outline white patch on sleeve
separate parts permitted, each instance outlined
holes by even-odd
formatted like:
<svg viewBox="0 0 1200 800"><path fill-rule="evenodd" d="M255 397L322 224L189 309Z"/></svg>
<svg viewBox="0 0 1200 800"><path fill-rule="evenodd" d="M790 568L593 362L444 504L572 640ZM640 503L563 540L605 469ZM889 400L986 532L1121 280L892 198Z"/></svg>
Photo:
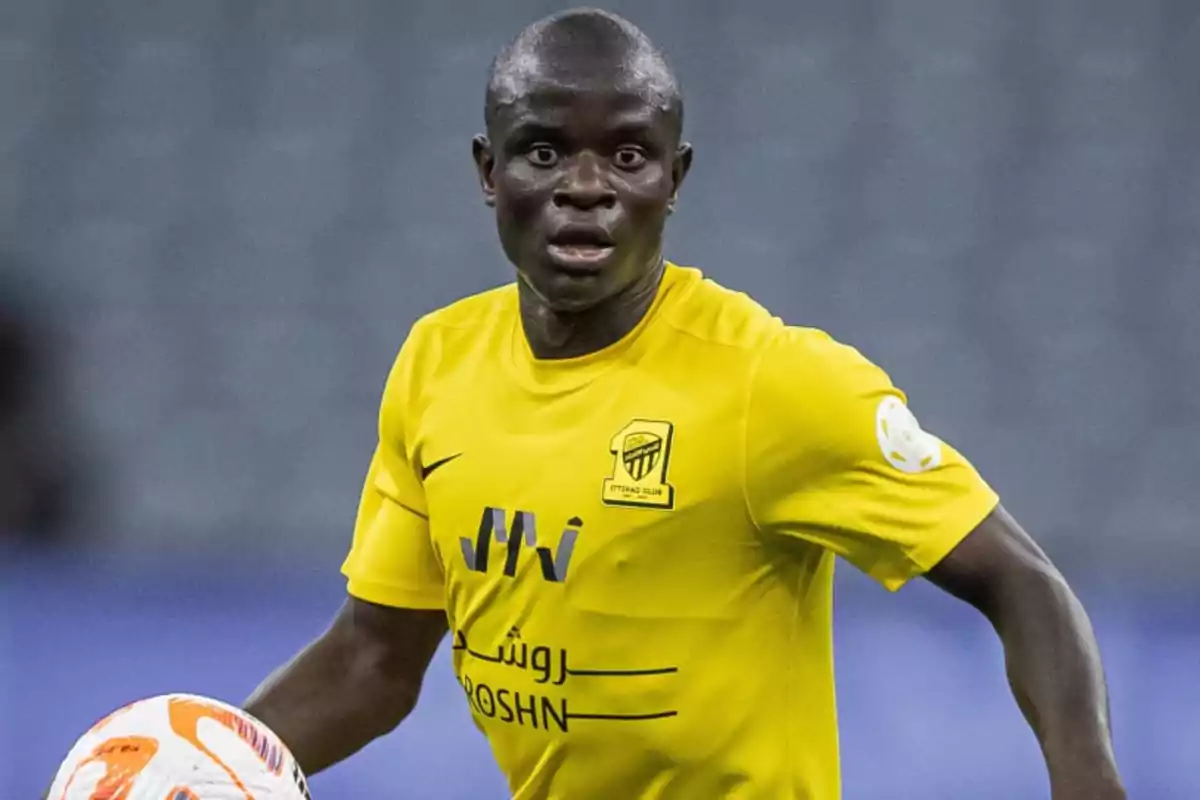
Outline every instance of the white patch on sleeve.
<svg viewBox="0 0 1200 800"><path fill-rule="evenodd" d="M881 401L876 411L876 433L881 450L886 460L895 468L909 474L921 473L936 468L941 464L943 443L936 436L923 431L915 416L897 396L888 396Z"/></svg>

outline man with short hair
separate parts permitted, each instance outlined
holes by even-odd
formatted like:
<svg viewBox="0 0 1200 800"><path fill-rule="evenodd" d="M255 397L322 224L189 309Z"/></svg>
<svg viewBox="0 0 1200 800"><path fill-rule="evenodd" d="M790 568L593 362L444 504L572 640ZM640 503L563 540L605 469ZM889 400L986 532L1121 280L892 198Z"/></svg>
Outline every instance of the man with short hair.
<svg viewBox="0 0 1200 800"><path fill-rule="evenodd" d="M495 209L502 248L517 270L517 283L462 300L418 321L402 348L382 396L378 444L367 479L345 572L350 596L330 629L256 691L246 708L276 730L309 774L338 762L399 724L414 706L425 670L440 641L451 631L456 677L518 800L541 798L836 798L840 795L832 654L832 574L840 555L893 591L919 575L983 611L1002 638L1013 692L1042 745L1055 800L1124 798L1111 747L1103 670L1087 616L1062 577L961 454L921 428L883 371L817 330L787 326L753 301L663 259L662 232L693 158L682 138L683 104L676 79L657 48L629 21L601 11L577 8L531 24L494 62L487 91L485 134L473 149L485 200Z"/></svg>

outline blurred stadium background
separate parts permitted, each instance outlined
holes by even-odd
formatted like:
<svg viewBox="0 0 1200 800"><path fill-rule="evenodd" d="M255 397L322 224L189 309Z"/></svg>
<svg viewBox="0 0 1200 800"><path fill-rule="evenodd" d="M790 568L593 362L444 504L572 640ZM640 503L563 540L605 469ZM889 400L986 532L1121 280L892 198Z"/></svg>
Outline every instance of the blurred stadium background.
<svg viewBox="0 0 1200 800"><path fill-rule="evenodd" d="M0 798L34 798L76 734L116 704L161 691L188 690L236 701L326 623L343 591L337 572L372 443L378 391L400 340L419 313L509 278L469 164L468 137L480 127L484 72L493 53L523 25L561 3L356 0L0 0L0 530ZM1091 607L1108 661L1118 749L1134 798L1200 798L1200 422L1200 10L1192 0L629 0L606 5L641 24L671 53L684 81L697 164L671 229L671 256L766 301L789 321L826 328L887 367L931 427L972 457L1020 519L1047 545ZM846 799L893 797L993 800L1047 796L1037 750L1006 690L998 645L981 618L921 585L890 596L843 568L837 631ZM319 798L504 798L503 786L441 656L414 721L313 784Z"/></svg>

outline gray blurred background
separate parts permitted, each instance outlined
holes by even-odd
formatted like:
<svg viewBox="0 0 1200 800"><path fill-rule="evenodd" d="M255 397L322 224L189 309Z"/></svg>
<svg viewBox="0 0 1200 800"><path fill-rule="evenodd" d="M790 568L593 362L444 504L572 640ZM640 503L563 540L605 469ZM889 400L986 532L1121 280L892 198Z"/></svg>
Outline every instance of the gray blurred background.
<svg viewBox="0 0 1200 800"><path fill-rule="evenodd" d="M0 732L37 755L0 771L0 795L27 796L86 724L115 704L158 690L201 691L238 700L271 666L320 630L342 591L336 574L371 449L381 382L408 327L424 311L511 279L471 170L468 138L481 127L484 78L491 56L524 25L564 3L361 0L0 0L0 543L0 678ZM967 453L1090 600L1110 663L1119 744L1124 718L1131 784L1155 798L1200 797L1200 724L1179 709L1200 707L1194 676L1200 662L1200 232L1200 10L1192 0L633 0L604 4L639 23L671 55L683 81L696 164L669 232L669 255L761 300L789 322L824 328L885 366L929 427ZM1044 797L1037 752L1005 690L998 648L976 619L918 587L892 599L848 574L838 631L847 797ZM443 661L417 722L313 786L326 797L381 797L410 763L426 777L416 797L504 797ZM898 671L929 688L901 707L885 685ZM464 752L479 756L478 769L433 775L430 763L460 764ZM197 662L194 641L223 644L229 655ZM84 638L87 663L63 663L64 644Z"/></svg>

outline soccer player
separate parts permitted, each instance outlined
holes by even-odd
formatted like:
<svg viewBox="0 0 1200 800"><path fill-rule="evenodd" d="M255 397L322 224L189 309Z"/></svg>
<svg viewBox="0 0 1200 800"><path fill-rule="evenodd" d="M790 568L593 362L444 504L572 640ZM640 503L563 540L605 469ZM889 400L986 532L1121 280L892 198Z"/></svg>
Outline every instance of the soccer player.
<svg viewBox="0 0 1200 800"><path fill-rule="evenodd" d="M1055 800L1124 798L1111 746L1104 675L1089 620L1062 577L962 455L921 428L884 371L820 331L786 325L752 300L663 259L662 234L694 155L681 136L683 105L675 77L656 48L631 22L604 12L581 8L533 23L494 61L486 94L486 133L472 142L484 199L495 210L500 241L517 274L516 283L465 299L418 320L401 349L382 396L379 431L344 572L350 595L329 630L265 682L246 707L278 732L310 774L336 763L398 725L413 708L430 658L449 633L456 675L516 798L836 799L840 792L833 677L831 586L837 555L894 591L919 575L982 611L1002 638L1012 691L1041 744Z"/></svg>

